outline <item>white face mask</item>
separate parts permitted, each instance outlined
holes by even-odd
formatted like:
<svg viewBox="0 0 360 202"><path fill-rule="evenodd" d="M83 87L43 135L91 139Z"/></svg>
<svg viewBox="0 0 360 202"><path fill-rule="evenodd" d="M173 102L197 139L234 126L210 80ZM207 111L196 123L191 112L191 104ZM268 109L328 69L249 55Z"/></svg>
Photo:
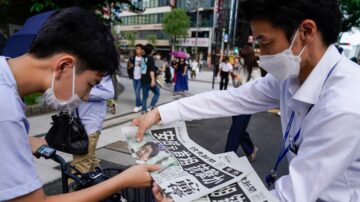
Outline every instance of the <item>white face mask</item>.
<svg viewBox="0 0 360 202"><path fill-rule="evenodd" d="M260 61L260 66L266 70L266 71L277 79L281 81L283 81L290 78L294 78L299 76L301 59L300 55L301 56L306 47L306 44L303 48L298 56L295 56L292 52L292 48L298 33L298 30L297 30L292 40L290 47L282 52L274 55L267 55L261 56L259 57Z"/></svg>
<svg viewBox="0 0 360 202"><path fill-rule="evenodd" d="M55 71L54 73L51 85L51 88L50 88L45 91L43 96L44 98L45 103L50 107L56 110L61 111L73 111L83 102L81 98L77 95L75 93L75 65L73 68L72 93L72 95L69 99L65 101L63 100L59 100L55 95L54 91Z"/></svg>

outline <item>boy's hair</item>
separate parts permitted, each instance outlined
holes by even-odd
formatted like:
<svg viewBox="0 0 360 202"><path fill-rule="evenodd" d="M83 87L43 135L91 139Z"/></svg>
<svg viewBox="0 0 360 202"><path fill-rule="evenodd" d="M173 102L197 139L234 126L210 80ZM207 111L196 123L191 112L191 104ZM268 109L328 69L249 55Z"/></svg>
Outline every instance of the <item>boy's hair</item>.
<svg viewBox="0 0 360 202"><path fill-rule="evenodd" d="M336 42L340 33L341 25L341 14L338 0L243 0L240 7L244 18L248 21L257 20L268 20L273 26L284 30L289 41L296 30L304 19L310 19L314 21L318 28L319 32L321 32L324 44L328 46Z"/></svg>
<svg viewBox="0 0 360 202"><path fill-rule="evenodd" d="M107 74L113 74L118 67L119 63L119 55L115 46L113 37L110 30L101 20L97 18L95 14L78 7L72 7L59 10L54 12L45 23L39 31L30 48L29 53L38 58L46 58L58 53L66 53L74 55L78 59L77 64L77 74L87 69L101 72Z"/></svg>
<svg viewBox="0 0 360 202"><path fill-rule="evenodd" d="M144 48L145 55L150 55L152 52L154 48L153 45L149 44L146 44Z"/></svg>
<svg viewBox="0 0 360 202"><path fill-rule="evenodd" d="M135 48L139 48L138 47L142 49L144 49L144 46L141 44L136 44Z"/></svg>

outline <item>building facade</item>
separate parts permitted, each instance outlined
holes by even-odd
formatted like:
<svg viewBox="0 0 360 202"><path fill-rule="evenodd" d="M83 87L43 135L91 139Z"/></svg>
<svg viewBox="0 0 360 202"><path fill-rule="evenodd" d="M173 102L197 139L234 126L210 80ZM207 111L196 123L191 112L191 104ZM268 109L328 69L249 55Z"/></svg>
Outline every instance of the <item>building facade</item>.
<svg viewBox="0 0 360 202"><path fill-rule="evenodd" d="M162 21L164 17L165 13L171 12L172 8L171 4L172 0L141 0L141 7L145 9L145 12L139 14L131 12L125 11L120 14L120 16L122 23L119 28L121 33L122 39L121 43L129 45L129 40L126 39L127 32L131 32L135 37L135 44L145 44L150 43L149 38L151 36L155 36L156 40L156 44L157 50L164 51L170 51L170 38L167 34L162 31L163 30Z"/></svg>

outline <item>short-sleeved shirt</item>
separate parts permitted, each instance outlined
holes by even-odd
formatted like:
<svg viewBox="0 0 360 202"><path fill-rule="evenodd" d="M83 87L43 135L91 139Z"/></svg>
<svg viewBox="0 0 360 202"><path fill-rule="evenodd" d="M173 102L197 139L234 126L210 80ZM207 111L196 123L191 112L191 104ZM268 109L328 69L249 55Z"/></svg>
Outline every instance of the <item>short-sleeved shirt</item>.
<svg viewBox="0 0 360 202"><path fill-rule="evenodd" d="M33 159L31 148L28 137L29 125L25 115L25 106L17 91L17 87L16 82L5 57L0 57L0 137L0 163L1 167L0 174L0 201L5 201L19 197L30 193L42 187L42 184L37 174Z"/></svg>
<svg viewBox="0 0 360 202"><path fill-rule="evenodd" d="M142 56L138 57L140 56L135 56L134 72L134 79L137 80L141 79L141 63L143 59L143 57Z"/></svg>
<svg viewBox="0 0 360 202"><path fill-rule="evenodd" d="M155 75L155 62L153 57L151 56L146 56L145 58L144 56L144 61L142 62L141 73L142 73L141 78L141 84L143 85L147 85L151 83L151 78L150 74L151 70Z"/></svg>

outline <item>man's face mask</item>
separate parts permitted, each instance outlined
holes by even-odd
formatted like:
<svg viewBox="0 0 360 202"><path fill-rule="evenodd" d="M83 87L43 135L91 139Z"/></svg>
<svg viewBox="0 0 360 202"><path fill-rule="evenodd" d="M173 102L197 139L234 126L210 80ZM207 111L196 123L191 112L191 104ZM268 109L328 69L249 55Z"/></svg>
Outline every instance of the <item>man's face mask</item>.
<svg viewBox="0 0 360 202"><path fill-rule="evenodd" d="M73 68L72 91L72 96L67 100L59 100L55 95L54 90L55 72L54 72L52 81L51 86L51 88L47 89L43 95L45 103L50 107L56 110L61 111L73 111L83 102L81 98L76 94L75 93L75 75L76 77L75 70L75 65Z"/></svg>
<svg viewBox="0 0 360 202"><path fill-rule="evenodd" d="M306 45L304 46L299 55L295 56L292 52L292 48L298 34L299 30L297 30L292 40L290 47L282 52L277 54L271 55L267 55L261 56L259 57L260 61L260 66L277 79L281 81L287 80L287 79L291 78L295 78L299 76L301 59L300 55L301 56L306 47Z"/></svg>

